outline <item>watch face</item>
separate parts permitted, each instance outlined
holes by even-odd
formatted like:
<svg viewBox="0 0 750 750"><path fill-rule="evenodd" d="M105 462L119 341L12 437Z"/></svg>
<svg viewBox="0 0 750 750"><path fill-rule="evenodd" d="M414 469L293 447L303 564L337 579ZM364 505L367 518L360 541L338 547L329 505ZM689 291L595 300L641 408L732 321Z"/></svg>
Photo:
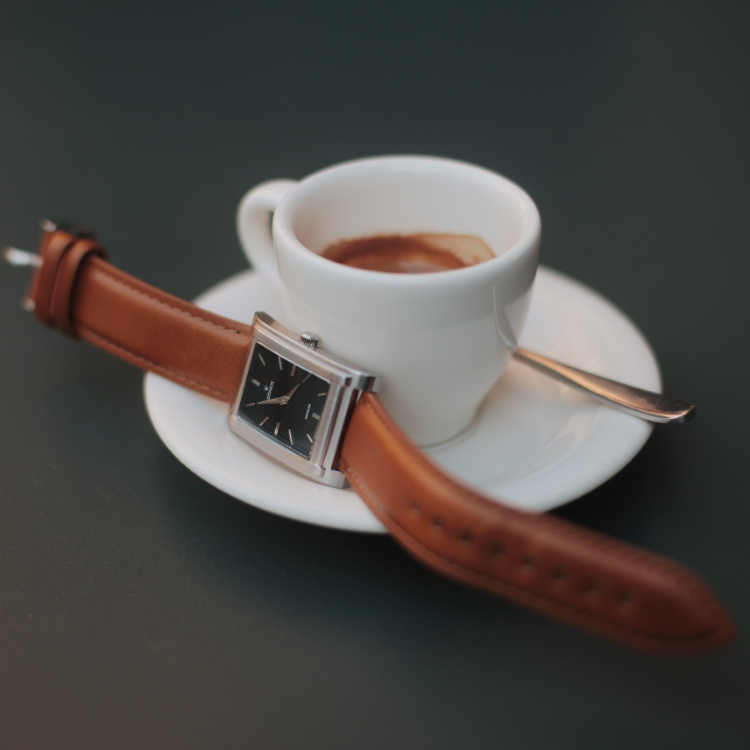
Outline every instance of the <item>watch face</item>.
<svg viewBox="0 0 750 750"><path fill-rule="evenodd" d="M238 412L238 417L284 446L305 458L309 459L314 445L319 423L330 387L329 383L259 344L256 343L248 371Z"/></svg>

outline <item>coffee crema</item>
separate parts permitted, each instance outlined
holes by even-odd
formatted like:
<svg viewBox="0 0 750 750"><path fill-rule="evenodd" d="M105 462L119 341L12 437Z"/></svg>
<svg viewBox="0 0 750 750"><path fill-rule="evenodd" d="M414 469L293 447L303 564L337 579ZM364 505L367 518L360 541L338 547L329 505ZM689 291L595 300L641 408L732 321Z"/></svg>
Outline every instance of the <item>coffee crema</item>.
<svg viewBox="0 0 750 750"><path fill-rule="evenodd" d="M488 245L478 237L469 235L430 233L418 233L409 235L380 235L339 241L324 249L320 256L341 264L366 270L393 273L429 273L459 269L489 260L495 257Z"/></svg>

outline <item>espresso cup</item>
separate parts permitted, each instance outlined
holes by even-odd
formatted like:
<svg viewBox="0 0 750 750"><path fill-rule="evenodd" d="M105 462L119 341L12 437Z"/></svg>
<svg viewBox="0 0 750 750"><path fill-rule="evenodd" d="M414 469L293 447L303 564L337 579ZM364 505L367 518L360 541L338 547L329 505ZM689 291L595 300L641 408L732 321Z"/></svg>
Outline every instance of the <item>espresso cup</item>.
<svg viewBox="0 0 750 750"><path fill-rule="evenodd" d="M448 159L413 156L396 156L356 160L324 169L298 182L281 180L261 184L246 194L238 208L238 233L247 258L279 290L286 319L280 321L295 331L311 331L319 336L323 348L383 377L379 396L392 417L419 446L433 445L454 437L470 424L481 402L511 358L527 314L538 261L541 227L537 206L523 190L506 178L480 167ZM482 239L495 256L475 265L432 273L390 273L351 267L320 256L327 247L345 240L383 235L409 235L422 233L468 235Z"/></svg>

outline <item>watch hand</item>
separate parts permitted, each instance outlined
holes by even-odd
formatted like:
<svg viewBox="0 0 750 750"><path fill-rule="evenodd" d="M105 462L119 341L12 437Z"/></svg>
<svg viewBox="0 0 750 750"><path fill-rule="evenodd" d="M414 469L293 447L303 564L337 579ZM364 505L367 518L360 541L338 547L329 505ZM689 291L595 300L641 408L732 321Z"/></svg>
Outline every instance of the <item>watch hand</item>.
<svg viewBox="0 0 750 750"><path fill-rule="evenodd" d="M299 383L293 387L291 391L284 396L271 399L259 402L257 402L257 405L282 404L287 404L296 390L300 385Z"/></svg>
<svg viewBox="0 0 750 750"><path fill-rule="evenodd" d="M282 403L288 403L294 393L297 389L301 383L297 383L283 398L284 398L284 402Z"/></svg>

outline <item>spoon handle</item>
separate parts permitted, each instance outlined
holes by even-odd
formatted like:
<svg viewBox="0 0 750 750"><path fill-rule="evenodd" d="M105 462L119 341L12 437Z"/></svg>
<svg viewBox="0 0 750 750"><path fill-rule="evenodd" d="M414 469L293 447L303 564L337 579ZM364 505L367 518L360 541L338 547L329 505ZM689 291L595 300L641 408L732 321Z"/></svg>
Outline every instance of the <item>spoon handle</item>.
<svg viewBox="0 0 750 750"><path fill-rule="evenodd" d="M695 413L695 406L690 403L631 386L583 371L521 348L516 348L514 355L517 360L567 385L571 386L604 403L623 412L657 423L679 423L691 419Z"/></svg>

